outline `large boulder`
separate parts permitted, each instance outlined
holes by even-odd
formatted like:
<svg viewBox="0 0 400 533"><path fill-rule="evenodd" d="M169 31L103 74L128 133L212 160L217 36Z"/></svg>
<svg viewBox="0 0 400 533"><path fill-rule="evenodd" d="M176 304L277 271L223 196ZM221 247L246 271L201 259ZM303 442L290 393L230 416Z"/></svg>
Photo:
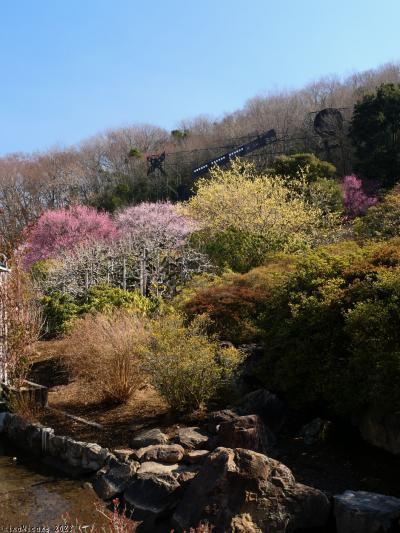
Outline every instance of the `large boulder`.
<svg viewBox="0 0 400 533"><path fill-rule="evenodd" d="M133 462L129 463L121 462L115 460L111 462L110 467L105 467L97 472L92 484L98 496L104 500L110 499L123 492L132 480L138 467L138 463Z"/></svg>
<svg viewBox="0 0 400 533"><path fill-rule="evenodd" d="M266 453L271 447L273 443L273 437L268 433L267 429L261 419L258 415L249 415L235 418L229 421L223 422L219 425L218 436L218 445L229 448L244 448L262 453Z"/></svg>
<svg viewBox="0 0 400 533"><path fill-rule="evenodd" d="M400 454L400 411L392 413L387 413L377 409L370 409L364 413L359 422L359 426L360 432L364 440L375 446L383 449L393 454Z"/></svg>
<svg viewBox="0 0 400 533"><path fill-rule="evenodd" d="M81 463L84 469L90 471L96 471L103 467L107 461L111 457L108 449L102 447L95 443L84 443L82 448L83 454L81 457Z"/></svg>
<svg viewBox="0 0 400 533"><path fill-rule="evenodd" d="M210 454L196 477L191 483L173 514L173 524L180 532L202 521L207 521L214 526L213 533L244 533L255 532L282 533L304 528L322 527L327 523L330 512L330 503L326 495L316 489L296 483L295 478L287 467L279 462L259 453L245 449L218 448Z"/></svg>
<svg viewBox="0 0 400 533"><path fill-rule="evenodd" d="M193 479L197 473L199 468L195 466L189 466L174 464L164 464L151 461L141 463L137 471L136 476L127 487L124 493L124 500L142 515L155 517L176 505L181 492L180 487L185 485Z"/></svg>
<svg viewBox="0 0 400 533"><path fill-rule="evenodd" d="M265 389L258 389L245 395L241 401L238 410L240 414L258 414L267 424L269 428L274 431L279 431L281 428L286 418L287 410L285 403L281 400L273 393Z"/></svg>
<svg viewBox="0 0 400 533"><path fill-rule="evenodd" d="M153 515L158 515L175 505L178 499L178 491L180 485L175 475L171 472L156 473L150 471L146 472L139 472L126 489L124 493L124 498L127 503L132 506L135 511L150 513Z"/></svg>
<svg viewBox="0 0 400 533"><path fill-rule="evenodd" d="M183 448L188 449L202 449L207 448L210 441L210 436L207 432L203 430L198 427L183 427L179 428L176 440Z"/></svg>
<svg viewBox="0 0 400 533"><path fill-rule="evenodd" d="M393 533L400 532L400 499L379 494L361 491L354 491L347 490L343 494L334 496L334 513L336 520L337 533L384 533L389 532Z"/></svg>
<svg viewBox="0 0 400 533"><path fill-rule="evenodd" d="M168 443L168 438L159 428L150 429L141 431L135 435L132 439L131 444L132 447L137 449L146 447L151 445L166 444Z"/></svg>
<svg viewBox="0 0 400 533"><path fill-rule="evenodd" d="M166 463L170 463L174 464L179 462L183 459L185 452L184 448L178 444L173 444L169 445L153 445L145 447L140 449L135 452L136 457L138 458L140 462L151 461L158 461Z"/></svg>

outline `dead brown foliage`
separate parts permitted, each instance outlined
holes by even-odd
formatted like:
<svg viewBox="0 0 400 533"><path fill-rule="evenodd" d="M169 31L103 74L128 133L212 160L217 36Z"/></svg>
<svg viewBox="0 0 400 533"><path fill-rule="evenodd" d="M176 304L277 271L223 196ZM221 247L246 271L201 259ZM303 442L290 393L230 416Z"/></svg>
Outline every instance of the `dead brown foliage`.
<svg viewBox="0 0 400 533"><path fill-rule="evenodd" d="M73 378L81 380L90 387L94 395L98 395L104 401L108 401L112 403L126 403L132 395L144 382L144 375L141 370L139 354L148 337L148 332L142 319L123 310L109 314L87 315L76 323L72 331L64 340L62 347L62 357Z"/></svg>
<svg viewBox="0 0 400 533"><path fill-rule="evenodd" d="M21 386L28 375L35 350L35 344L39 337L41 326L41 312L31 280L28 274L24 272L18 258L14 258L10 263L11 269L9 275L3 275L0 285L0 317L3 344L6 357L6 370L9 383L17 387Z"/></svg>

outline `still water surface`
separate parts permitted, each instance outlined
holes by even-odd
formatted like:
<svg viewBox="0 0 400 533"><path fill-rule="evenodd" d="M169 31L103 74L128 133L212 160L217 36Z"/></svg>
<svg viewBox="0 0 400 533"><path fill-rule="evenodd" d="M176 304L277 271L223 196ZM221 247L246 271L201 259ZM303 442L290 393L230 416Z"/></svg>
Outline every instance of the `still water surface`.
<svg viewBox="0 0 400 533"><path fill-rule="evenodd" d="M38 462L33 462L25 458L19 457L18 452L7 447L5 443L0 441L0 533L9 533L9 527L27 526L33 528L50 528L50 531L57 531L57 526L64 524L62 517L68 515L67 524L85 526L94 524L99 531L103 531L103 526L107 526L108 522L95 508L95 502L99 505L100 501L90 487L82 481L69 479L45 467ZM24 528L10 533L28 531ZM82 528L82 533L89 532L89 529ZM75 528L76 532L80 528Z"/></svg>

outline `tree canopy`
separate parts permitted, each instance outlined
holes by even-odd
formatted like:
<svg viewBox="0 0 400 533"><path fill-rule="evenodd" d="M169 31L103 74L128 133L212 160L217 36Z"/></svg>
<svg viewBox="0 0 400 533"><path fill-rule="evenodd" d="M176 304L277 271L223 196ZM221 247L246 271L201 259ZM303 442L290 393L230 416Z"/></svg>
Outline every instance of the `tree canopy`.
<svg viewBox="0 0 400 533"><path fill-rule="evenodd" d="M350 136L354 145L357 159L355 167L365 178L380 180L381 184L386 187L392 187L400 178L400 84L387 83L380 86L375 93L364 96L362 100L355 105L350 131Z"/></svg>

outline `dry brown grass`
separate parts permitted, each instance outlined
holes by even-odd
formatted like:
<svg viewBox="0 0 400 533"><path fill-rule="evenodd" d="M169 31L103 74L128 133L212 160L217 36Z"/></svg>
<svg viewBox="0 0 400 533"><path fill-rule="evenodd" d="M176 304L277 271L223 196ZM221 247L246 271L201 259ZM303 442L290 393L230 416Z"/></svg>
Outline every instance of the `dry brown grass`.
<svg viewBox="0 0 400 533"><path fill-rule="evenodd" d="M62 344L61 355L72 376L87 384L90 389L104 401L112 403L126 403L132 395L144 382L144 375L141 369L139 354L148 338L148 332L141 318L123 311L118 311L110 314L87 315L76 323L72 331L64 340Z"/></svg>
<svg viewBox="0 0 400 533"><path fill-rule="evenodd" d="M9 383L17 387L21 386L27 377L35 351L35 344L39 337L42 321L41 312L31 278L23 269L19 261L18 257L14 257L11 263L11 272L0 285L0 333L4 334L7 358L6 372Z"/></svg>
<svg viewBox="0 0 400 533"><path fill-rule="evenodd" d="M10 392L6 394L7 405L10 411L22 417L22 418L31 422L40 422L43 416L44 412L44 408L37 403L33 395L26 394L22 394L18 392Z"/></svg>

